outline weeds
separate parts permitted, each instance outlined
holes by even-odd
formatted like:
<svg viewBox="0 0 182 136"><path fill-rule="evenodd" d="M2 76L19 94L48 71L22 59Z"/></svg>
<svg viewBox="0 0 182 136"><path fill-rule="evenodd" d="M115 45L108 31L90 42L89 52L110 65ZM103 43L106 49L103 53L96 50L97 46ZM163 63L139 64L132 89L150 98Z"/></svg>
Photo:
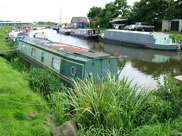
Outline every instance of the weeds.
<svg viewBox="0 0 182 136"><path fill-rule="evenodd" d="M55 92L51 94L50 93L49 99L48 99L50 103L56 103L53 105L51 105L51 109L53 109L53 113L55 118L55 122L57 126L60 125L66 121L70 120L72 117L72 113L71 115L70 109L71 109L69 105L65 104L68 103L69 103L69 99L67 99L67 97L66 92Z"/></svg>
<svg viewBox="0 0 182 136"><path fill-rule="evenodd" d="M171 33L170 38L172 38L173 42L177 41L182 42L182 36L179 34L172 34Z"/></svg>
<svg viewBox="0 0 182 136"><path fill-rule="evenodd" d="M73 107L73 116L75 120L79 123L83 125L87 128L89 128L89 126L93 126L95 128L102 128L106 130L113 130L112 132L108 131L109 134L113 133L126 134L130 133L134 129L139 126L147 124L153 124L159 121L164 121L170 117L172 111L170 102L161 100L154 96L152 92L147 94L144 90L139 92L139 88L137 85L131 86L131 82L126 79L116 82L116 78L109 76L109 79L106 81L100 79L100 83L96 84L92 81L88 80L79 80L78 82L74 81L75 93L70 93L66 96L72 101L67 104Z"/></svg>
<svg viewBox="0 0 182 136"><path fill-rule="evenodd" d="M171 103L171 107L173 111L173 118L175 118L180 114L182 113L182 108L181 110L182 104L182 87L176 85L178 84L173 80L172 79L170 76L168 76L164 78L164 85L160 85L162 84L158 83L158 89L153 93L158 97L156 98L161 99L167 101Z"/></svg>
<svg viewBox="0 0 182 136"><path fill-rule="evenodd" d="M29 82L32 89L32 90L40 92L42 94L43 94L47 99L49 94L50 95L51 93L64 91L65 89L65 88L64 84L60 82L60 78L54 75L55 74L51 71L50 71L43 69L35 68L31 68L33 69L29 70L27 78Z"/></svg>

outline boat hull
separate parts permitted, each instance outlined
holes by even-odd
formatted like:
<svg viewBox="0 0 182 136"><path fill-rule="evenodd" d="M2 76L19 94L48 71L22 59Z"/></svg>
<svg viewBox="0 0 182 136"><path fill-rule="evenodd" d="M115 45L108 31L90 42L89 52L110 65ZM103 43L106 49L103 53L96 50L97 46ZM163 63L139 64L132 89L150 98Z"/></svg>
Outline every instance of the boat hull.
<svg viewBox="0 0 182 136"><path fill-rule="evenodd" d="M73 36L87 39L91 39L98 40L100 36L98 35L83 35L75 34L70 35Z"/></svg>
<svg viewBox="0 0 182 136"><path fill-rule="evenodd" d="M99 39L100 35L100 31L99 30L91 29L73 29L70 34L72 36L80 37L84 38L93 39Z"/></svg>
<svg viewBox="0 0 182 136"><path fill-rule="evenodd" d="M69 35L70 35L70 32L59 32L60 34Z"/></svg>
<svg viewBox="0 0 182 136"><path fill-rule="evenodd" d="M182 49L182 45L170 45L166 47L165 45L149 44L149 45L142 43L135 43L137 42L133 43L135 42L121 41L120 39L120 41L109 39L103 38L103 40L102 38L103 42L116 44L119 45L132 47L139 48L151 49L156 50L172 51L180 51Z"/></svg>

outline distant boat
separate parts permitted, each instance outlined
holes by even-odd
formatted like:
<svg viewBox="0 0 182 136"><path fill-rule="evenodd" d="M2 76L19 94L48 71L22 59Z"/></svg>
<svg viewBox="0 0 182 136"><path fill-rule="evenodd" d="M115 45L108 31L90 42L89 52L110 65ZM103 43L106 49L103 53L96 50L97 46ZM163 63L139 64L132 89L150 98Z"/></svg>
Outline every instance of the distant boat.
<svg viewBox="0 0 182 136"><path fill-rule="evenodd" d="M52 26L51 28L54 30L58 30L60 28L57 26Z"/></svg>
<svg viewBox="0 0 182 136"><path fill-rule="evenodd" d="M182 45L181 44L177 42L173 42L173 41L168 34L159 33L153 32L141 32L135 31L121 30L117 30L109 29L111 30L106 30L105 29L104 34L102 37L105 42L112 42L120 44L121 43L125 43L125 45L133 46L137 47L154 49L158 50L175 51L179 51L182 49Z"/></svg>
<svg viewBox="0 0 182 136"><path fill-rule="evenodd" d="M70 78L76 79L78 78L83 79L88 77L88 78L96 80L98 79L98 76L105 79L108 77L108 72L110 72L112 76L117 74L117 60L109 54L104 53L82 48L61 43L52 42L48 40L45 40L33 38L27 38L23 39L19 40L18 50L20 55L27 61L32 65L52 70L55 74L56 74L64 81L69 84L72 84L72 79Z"/></svg>
<svg viewBox="0 0 182 136"><path fill-rule="evenodd" d="M35 32L33 36L34 38L43 39L48 39L46 35L45 36L44 32L37 32L36 33Z"/></svg>
<svg viewBox="0 0 182 136"><path fill-rule="evenodd" d="M66 35L70 35L71 32L73 28L59 28L58 33Z"/></svg>
<svg viewBox="0 0 182 136"><path fill-rule="evenodd" d="M100 33L99 29L72 29L72 30L70 34L72 36L76 36L86 38L98 39L100 35Z"/></svg>
<svg viewBox="0 0 182 136"><path fill-rule="evenodd" d="M19 33L23 32L24 31L17 28L16 28L14 29L13 29L9 32L8 37L9 40L11 40L15 41L16 38Z"/></svg>

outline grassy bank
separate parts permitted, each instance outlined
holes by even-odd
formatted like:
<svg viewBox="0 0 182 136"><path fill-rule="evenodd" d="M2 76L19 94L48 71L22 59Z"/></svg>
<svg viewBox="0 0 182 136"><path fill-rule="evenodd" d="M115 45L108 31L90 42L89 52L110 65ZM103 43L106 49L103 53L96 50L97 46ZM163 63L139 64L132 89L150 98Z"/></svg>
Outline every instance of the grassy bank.
<svg viewBox="0 0 182 136"><path fill-rule="evenodd" d="M0 58L0 136L45 136L50 134L49 130L48 129L48 119L46 118L46 114L48 111L48 109L46 105L46 101L44 100L42 96L39 95L32 92L29 86L29 83L26 81L25 76L20 73L11 67L11 64L7 61L1 57ZM36 105L36 104L40 104L41 105Z"/></svg>
<svg viewBox="0 0 182 136"><path fill-rule="evenodd" d="M7 50L13 47L13 42L6 42L6 39L5 39L8 35L8 34L13 27L9 26L0 26L0 50Z"/></svg>
<svg viewBox="0 0 182 136"><path fill-rule="evenodd" d="M177 86L175 82L170 77L166 77L163 85L159 84L157 89L150 92L145 90L140 86L136 85L132 85L132 83L125 78L118 82L114 77L110 76L106 82L102 78L96 83L88 79L74 81L74 90L65 86L65 85L61 83L59 78L57 77L50 71L35 68L29 69L26 68L24 63L20 58L7 57L10 61L10 62L1 57L0 58L0 136L47 136L52 135L53 125L58 126L66 121L73 120L79 125L79 136L128 136L132 135L141 136L172 136L182 135L182 87ZM51 124L47 116L51 114L55 120ZM5 40L1 42L5 45Z"/></svg>

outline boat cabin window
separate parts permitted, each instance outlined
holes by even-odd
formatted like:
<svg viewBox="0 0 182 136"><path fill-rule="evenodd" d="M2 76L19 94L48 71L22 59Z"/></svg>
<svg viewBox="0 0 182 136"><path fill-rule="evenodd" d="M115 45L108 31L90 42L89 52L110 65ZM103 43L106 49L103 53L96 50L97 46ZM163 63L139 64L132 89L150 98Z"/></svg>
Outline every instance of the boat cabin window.
<svg viewBox="0 0 182 136"><path fill-rule="evenodd" d="M71 74L74 76L76 74L76 70L75 66L72 66L71 69Z"/></svg>
<svg viewBox="0 0 182 136"><path fill-rule="evenodd" d="M150 37L148 36L145 38L148 40L150 40Z"/></svg>
<svg viewBox="0 0 182 136"><path fill-rule="evenodd" d="M41 61L43 64L44 60L44 52L42 52L41 55Z"/></svg>
<svg viewBox="0 0 182 136"><path fill-rule="evenodd" d="M55 57L52 57L52 61L51 66L54 70L59 71L60 67L61 60Z"/></svg>
<svg viewBox="0 0 182 136"><path fill-rule="evenodd" d="M25 47L25 46L26 45L22 44L21 50L24 51Z"/></svg>
<svg viewBox="0 0 182 136"><path fill-rule="evenodd" d="M36 50L33 48L32 47L31 56L34 57L35 57Z"/></svg>

